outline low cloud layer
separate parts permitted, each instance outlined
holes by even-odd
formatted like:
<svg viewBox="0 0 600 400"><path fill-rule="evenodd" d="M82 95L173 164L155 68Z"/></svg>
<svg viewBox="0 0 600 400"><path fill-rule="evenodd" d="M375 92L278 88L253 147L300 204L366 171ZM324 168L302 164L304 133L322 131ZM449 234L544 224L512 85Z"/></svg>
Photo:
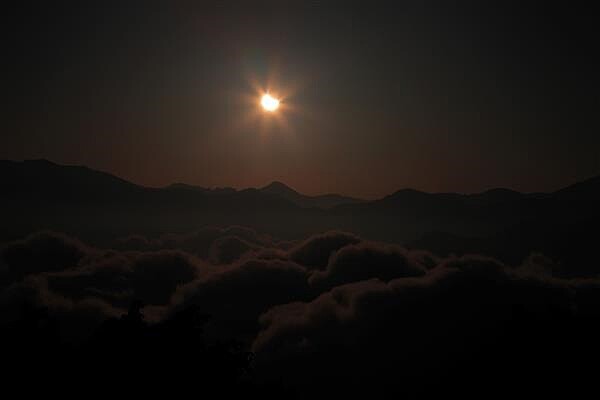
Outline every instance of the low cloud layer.
<svg viewBox="0 0 600 400"><path fill-rule="evenodd" d="M176 234L165 234L155 238L149 238L142 235L133 235L116 239L114 247L120 250L135 250L142 251L172 249L182 250L204 259L212 258L215 263L230 262L242 255L247 250L265 247L284 248L290 245L284 241L278 241L267 235L261 234L252 229L239 226L232 226L226 228L206 227L192 233Z"/></svg>
<svg viewBox="0 0 600 400"><path fill-rule="evenodd" d="M215 338L236 337L249 345L256 356L257 376L278 377L292 385L317 384L342 385L351 376L356 383L367 380L389 383L400 377L414 390L426 375L447 381L458 365L468 374L482 374L476 365L502 366L512 356L520 359L516 372L537 364L551 353L563 362L571 360L564 351L569 345L581 349L586 336L597 331L600 306L600 280L594 277L568 280L552 277L553 260L535 253L515 267L478 255L438 258L424 251L408 250L396 245L372 242L344 232L327 232L296 242L283 242L241 227L224 228L210 228L190 234L166 235L153 239L137 235L117 240L111 249L93 247L60 233L42 232L4 245L0 251L3 283L0 301L4 324L17 320L24 307L43 307L62 324L61 332L69 339L88 335L106 319L124 315L131 304L139 300L146 319L156 323L191 307L211 317L209 328ZM495 376L477 376L482 382Z"/></svg>
<svg viewBox="0 0 600 400"><path fill-rule="evenodd" d="M600 280L563 281L544 276L526 274L488 258L468 256L443 261L426 273L416 277L400 278L390 280L370 279L335 287L309 302L296 302L274 307L260 317L262 328L253 344L253 349L263 370L291 381L298 387L311 386L327 386L347 389L365 382L375 386L412 394L436 389L428 386L432 381L442 385L457 385L467 375L469 387L507 385L500 374L510 372L510 386L518 381L540 376L564 381L573 374L579 377L587 372L585 364L580 361L577 352L599 353L589 334L598 331L600 296L592 291L600 289Z"/></svg>

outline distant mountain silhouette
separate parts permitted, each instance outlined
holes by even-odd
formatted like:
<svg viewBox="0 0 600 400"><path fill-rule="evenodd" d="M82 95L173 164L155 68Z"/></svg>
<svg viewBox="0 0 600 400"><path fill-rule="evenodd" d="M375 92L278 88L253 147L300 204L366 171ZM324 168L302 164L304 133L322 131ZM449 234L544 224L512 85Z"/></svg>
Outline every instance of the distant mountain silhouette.
<svg viewBox="0 0 600 400"><path fill-rule="evenodd" d="M211 190L209 189L204 187L182 183L174 183L165 187L165 189L180 190L188 190L192 191L207 192Z"/></svg>
<svg viewBox="0 0 600 400"><path fill-rule="evenodd" d="M312 207L325 209L344 204L354 204L363 202L363 200L358 199L335 194L329 194L314 196L309 196L301 194L283 183L275 181L264 187L259 189L262 193L267 193L281 197L301 207L310 208Z"/></svg>
<svg viewBox="0 0 600 400"><path fill-rule="evenodd" d="M307 208L319 208L326 209L334 207L338 205L347 204L355 204L365 201L363 200L336 194L329 194L313 196L304 195L298 192L281 182L275 181L268 185L258 189L261 192L279 197L288 201L300 207ZM227 187L207 188L199 186L182 183L175 183L165 187L165 189L183 191L192 191L204 193L225 193L232 194L238 191L235 188Z"/></svg>
<svg viewBox="0 0 600 400"><path fill-rule="evenodd" d="M79 166L63 166L44 160L21 161L0 161L0 178L2 183L0 239L15 238L36 230L53 229L96 240L116 234L180 232L191 231L207 225L243 225L284 238L296 238L330 229L346 230L367 238L409 244L441 253L479 252L496 256L501 259L518 259L533 250L556 254L563 258L571 249L581 250L582 243L588 243L588 232L600 218L600 176L577 183L552 193L525 194L507 189L494 189L475 194L429 193L405 188L375 201L362 201L338 195L306 196L279 182L257 189L236 190L231 188L210 189L177 183L164 188L149 188L131 183L112 175Z"/></svg>
<svg viewBox="0 0 600 400"><path fill-rule="evenodd" d="M0 211L3 221L0 233L3 237L18 235L38 229L52 229L94 236L116 233L141 232L189 231L203 225L214 224L242 224L272 229L274 221L280 220L280 214L296 214L297 206L284 199L252 189L236 191L224 190L191 190L187 187L149 188L131 183L109 174L78 166L63 166L44 160L30 160L22 162L0 161L0 176L3 186L3 195L0 199Z"/></svg>
<svg viewBox="0 0 600 400"><path fill-rule="evenodd" d="M216 188L207 188L199 186L182 183L175 183L167 186L165 189L172 190L193 191L205 193L232 193L236 192L236 189L230 187Z"/></svg>
<svg viewBox="0 0 600 400"><path fill-rule="evenodd" d="M113 175L88 168L84 166L64 166L43 159L18 162L0 160L0 177L5 195L10 196L15 195L19 196L29 191L34 192L39 192L45 189L48 195L100 195L106 191L137 192L143 188Z"/></svg>

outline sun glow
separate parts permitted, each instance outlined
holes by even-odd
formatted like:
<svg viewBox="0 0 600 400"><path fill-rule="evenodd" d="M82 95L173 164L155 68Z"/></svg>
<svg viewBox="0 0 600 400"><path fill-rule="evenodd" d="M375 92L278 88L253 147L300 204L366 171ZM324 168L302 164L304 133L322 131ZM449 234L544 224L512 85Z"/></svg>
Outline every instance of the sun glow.
<svg viewBox="0 0 600 400"><path fill-rule="evenodd" d="M244 105L245 111L240 113L238 118L230 118L231 130L236 131L256 132L262 140L274 134L292 137L295 133L290 118L305 115L294 102L294 96L300 89L301 83L294 81L288 81L285 85L277 79L277 74L273 72L268 76L259 78L252 73L246 72L247 90L236 96L240 105Z"/></svg>
<svg viewBox="0 0 600 400"><path fill-rule="evenodd" d="M278 109L280 102L279 100L270 95L270 94L267 93L262 96L261 100L261 104L263 108L265 111L272 112Z"/></svg>

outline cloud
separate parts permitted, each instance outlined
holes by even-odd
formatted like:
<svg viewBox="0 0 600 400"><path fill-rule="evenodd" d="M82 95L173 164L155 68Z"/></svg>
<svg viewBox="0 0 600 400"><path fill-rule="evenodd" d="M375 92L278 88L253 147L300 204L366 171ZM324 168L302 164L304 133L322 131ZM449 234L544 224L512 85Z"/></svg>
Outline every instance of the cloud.
<svg viewBox="0 0 600 400"><path fill-rule="evenodd" d="M79 299L87 297L94 297L102 299L116 306L125 308L134 300L139 300L148 305L160 305L167 304L177 287L185 284L200 276L206 268L191 255L175 250L162 250L155 252L119 252L109 251L91 260L86 264L76 269L53 273L44 274L43 278L48 282L49 289L69 298Z"/></svg>
<svg viewBox="0 0 600 400"><path fill-rule="evenodd" d="M181 250L197 256L203 259L208 259L214 256L211 251L220 252L215 247L229 246L233 253L222 256L228 258L235 256L235 248L244 245L254 248L287 246L287 242L275 241L270 235L261 234L252 229L239 226L231 226L226 228L210 227L205 227L192 233L164 234L156 238L150 238L137 234L115 239L114 247L119 250L153 251L166 249ZM218 263L222 263L222 260L214 260Z"/></svg>
<svg viewBox="0 0 600 400"><path fill-rule="evenodd" d="M360 242L360 238L352 234L343 232L333 231L312 236L288 251L290 259L311 269L323 269L327 264L331 253L349 244L354 244Z"/></svg>
<svg viewBox="0 0 600 400"><path fill-rule="evenodd" d="M75 268L81 259L93 250L78 240L59 233L44 231L33 234L22 240L9 243L0 251L0 256L5 266L6 271L10 278L16 280L20 279L27 275L41 272L58 271L70 268Z"/></svg>
<svg viewBox="0 0 600 400"><path fill-rule="evenodd" d="M414 256L408 251L401 247L395 245L379 244L371 242L360 242L362 243L348 245L333 253L329 259L326 269L322 271L315 271L310 278L309 283L321 291L346 283L378 278L383 281L389 281L395 278L424 275L427 267L421 263L424 255L420 252Z"/></svg>
<svg viewBox="0 0 600 400"><path fill-rule="evenodd" d="M78 341L90 336L94 329L107 319L121 315L124 311L96 297L85 297L78 299L69 298L49 289L47 282L42 276L30 275L20 282L12 284L0 292L0 313L3 317L0 321L0 327L10 326L18 321L27 320L32 313L43 312L50 318L58 322L62 338L68 341Z"/></svg>
<svg viewBox="0 0 600 400"><path fill-rule="evenodd" d="M600 280L593 278L567 280L552 276L553 261L540 254L533 254L520 265L512 267L490 257L470 256L439 258L424 251L406 249L396 245L365 241L349 233L328 232L291 244L241 228L206 228L190 234L164 235L154 239L135 235L122 240L120 249L94 248L66 235L44 232L5 245L2 251L2 267L11 274L0 291L1 323L17 320L29 306L42 308L58 320L65 337L82 338L91 333L104 320L124 314L135 299L146 304L142 311L147 321L158 323L192 307L212 317L205 331L214 339L236 338L250 344L256 355L256 375L314 388L324 385L350 391L363 383L377 388L401 388L404 394L429 387L427 379L450 386L464 379L494 385L494 379L509 370L513 374L552 374L553 357L566 365L573 365L572 351L588 352L600 331Z"/></svg>
<svg viewBox="0 0 600 400"><path fill-rule="evenodd" d="M167 305L177 288L210 272L210 266L190 254L178 250L134 251L103 250L85 245L76 239L57 233L41 232L25 239L6 244L2 252L3 260L7 265L9 279L5 279L1 307L16 316L26 304L48 309L52 315L80 314L89 309L94 321L124 312L133 300L140 300L148 306Z"/></svg>
<svg viewBox="0 0 600 400"><path fill-rule="evenodd" d="M479 374L477 366L494 370L488 378L511 356L526 365L537 365L551 347L557 353L577 342L571 334L565 334L573 318L577 318L579 307L585 306L589 313L598 296L590 302L591 288L599 284L592 280L572 282L524 273L490 258L475 256L446 259L421 276L399 278L386 281L373 279L337 286L308 302L295 302L273 307L260 317L262 328L252 345L261 369L297 384L327 384L333 387L344 386L349 381L381 382L406 385L406 391L413 385L426 384L421 379L428 376L441 380L450 375L456 378L465 374Z"/></svg>
<svg viewBox="0 0 600 400"><path fill-rule="evenodd" d="M197 306L205 313L228 324L232 324L241 329L256 329L259 315L273 306L299 300L308 300L310 293L310 289L308 285L308 274L305 268L291 261L254 259L241 262L230 266L222 267L212 273L181 288L174 297L173 301L175 310L193 305Z"/></svg>
<svg viewBox="0 0 600 400"><path fill-rule="evenodd" d="M156 240L152 240L142 235L137 234L133 234L125 237L117 238L115 241L114 248L120 250L143 251L148 251L155 250L161 247L161 243Z"/></svg>
<svg viewBox="0 0 600 400"><path fill-rule="evenodd" d="M225 236L217 239L211 244L209 252L209 260L214 264L229 264L251 251L260 248L236 236Z"/></svg>

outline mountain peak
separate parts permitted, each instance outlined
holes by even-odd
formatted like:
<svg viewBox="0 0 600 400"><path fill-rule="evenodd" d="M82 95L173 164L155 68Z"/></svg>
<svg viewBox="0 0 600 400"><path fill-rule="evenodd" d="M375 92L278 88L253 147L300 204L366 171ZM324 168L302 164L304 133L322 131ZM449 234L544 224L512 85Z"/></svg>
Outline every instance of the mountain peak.
<svg viewBox="0 0 600 400"><path fill-rule="evenodd" d="M259 189L262 192L281 197L301 207L310 208L310 207L323 208L331 208L338 205L360 202L360 200L335 194L329 194L313 196L305 195L288 186L282 182L278 181L274 181L266 186Z"/></svg>
<svg viewBox="0 0 600 400"><path fill-rule="evenodd" d="M411 197L424 196L428 195L428 193L414 189L410 188L404 188L406 189L401 189L389 195L384 197L384 199L395 198Z"/></svg>
<svg viewBox="0 0 600 400"><path fill-rule="evenodd" d="M272 187L281 187L288 188L290 187L280 181L272 181L272 182L265 186L265 188Z"/></svg>
<svg viewBox="0 0 600 400"><path fill-rule="evenodd" d="M285 184L282 182L278 181L274 181L259 190L263 191L277 194L286 193L290 193L298 194L298 192Z"/></svg>

